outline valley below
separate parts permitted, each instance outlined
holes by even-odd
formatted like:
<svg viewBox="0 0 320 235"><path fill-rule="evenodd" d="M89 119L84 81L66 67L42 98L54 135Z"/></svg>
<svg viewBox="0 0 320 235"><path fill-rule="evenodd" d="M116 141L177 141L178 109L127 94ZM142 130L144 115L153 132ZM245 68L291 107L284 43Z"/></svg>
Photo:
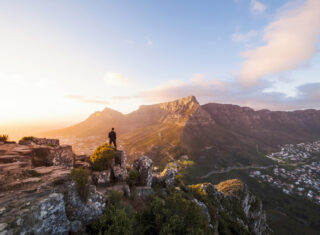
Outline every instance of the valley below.
<svg viewBox="0 0 320 235"><path fill-rule="evenodd" d="M236 178L240 179L248 185L250 189L263 203L266 208L268 223L276 234L318 234L320 227L320 187L320 141L315 142L294 144L280 146L280 152L270 153L264 156L273 160L274 164L269 166L257 167L253 166L237 167L232 167L222 170L215 170L201 176L195 177L200 170L198 169L188 169L185 173L186 182L194 183L206 180L214 184L221 181Z"/></svg>
<svg viewBox="0 0 320 235"><path fill-rule="evenodd" d="M143 105L136 111L125 115L113 110L107 109L92 114L85 121L66 128L43 133L43 136L59 138L62 143L72 145L76 155L91 155L97 146L107 142L107 132L114 126L118 135L118 146L127 153L128 162L132 164L137 157L145 155L152 159L155 169L161 171L165 169L168 163L180 162L182 158L194 163L182 170L184 181L188 184L197 184L206 181L216 184L222 181L236 178L242 180L248 187L262 202L266 210L268 223L275 234L317 234L320 229L319 181L320 147L320 111L312 109L286 112L282 111L254 110L250 108L227 104L219 104L213 103L202 105L198 103L195 97L191 96L174 101L152 105Z"/></svg>

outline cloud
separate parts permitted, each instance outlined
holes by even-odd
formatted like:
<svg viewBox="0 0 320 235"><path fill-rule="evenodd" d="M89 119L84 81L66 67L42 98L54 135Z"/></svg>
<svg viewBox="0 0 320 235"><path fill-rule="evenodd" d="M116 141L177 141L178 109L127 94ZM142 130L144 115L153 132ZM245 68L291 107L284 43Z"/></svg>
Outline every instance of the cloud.
<svg viewBox="0 0 320 235"><path fill-rule="evenodd" d="M296 87L297 92L297 96L289 96L281 92L271 91L266 92L267 88L269 88L273 85L273 81L264 80L254 87L243 87L236 81L224 81L217 79L208 79L202 74L196 74L187 81L177 80L169 81L162 85L149 90L144 91L133 97L124 97L127 99L133 98L140 99L147 103L155 103L164 102L192 95L196 96L200 103L207 103L211 102L237 104L237 105L246 106L256 109L289 110L312 108L320 108L320 83L308 84Z"/></svg>
<svg viewBox="0 0 320 235"><path fill-rule="evenodd" d="M251 0L250 5L250 9L252 13L261 13L265 11L266 9L268 7L259 1L255 0Z"/></svg>
<svg viewBox="0 0 320 235"><path fill-rule="evenodd" d="M291 70L301 65L314 56L317 50L317 42L320 32L320 0L309 0L303 5L298 7L282 10L277 19L269 24L264 31L264 40L266 44L247 51L242 54L245 59L242 65L242 68L238 75L240 80L244 85L249 86L253 85L262 77L279 73Z"/></svg>
<svg viewBox="0 0 320 235"><path fill-rule="evenodd" d="M232 41L235 42L239 42L243 43L247 46L250 46L252 42L258 35L258 33L254 30L250 30L249 32L245 33L234 33L232 36Z"/></svg>
<svg viewBox="0 0 320 235"><path fill-rule="evenodd" d="M148 46L152 46L153 44L153 42L150 37L147 36L145 39L146 39L146 42Z"/></svg>
<svg viewBox="0 0 320 235"><path fill-rule="evenodd" d="M104 80L107 85L112 86L123 86L128 85L129 81L129 80L120 73L116 72L106 72L105 75Z"/></svg>
<svg viewBox="0 0 320 235"><path fill-rule="evenodd" d="M68 95L70 96L66 96L66 98L78 101L79 102L87 103L98 104L102 104L107 105L110 103L104 100L101 100L97 99L87 98L83 96L79 95Z"/></svg>
<svg viewBox="0 0 320 235"><path fill-rule="evenodd" d="M149 102L159 102L168 101L186 96L193 95L198 96L196 97L203 96L211 96L214 88L220 85L218 80L207 80L203 74L196 74L191 77L189 81L177 80L171 80L164 84L149 90L144 91L139 94L136 98L141 98Z"/></svg>

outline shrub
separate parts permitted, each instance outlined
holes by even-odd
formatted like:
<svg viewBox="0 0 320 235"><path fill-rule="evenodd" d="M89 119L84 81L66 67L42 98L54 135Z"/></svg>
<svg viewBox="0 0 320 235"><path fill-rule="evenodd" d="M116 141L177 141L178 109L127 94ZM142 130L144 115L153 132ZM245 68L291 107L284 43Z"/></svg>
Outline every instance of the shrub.
<svg viewBox="0 0 320 235"><path fill-rule="evenodd" d="M244 188L244 185L240 180L236 179L230 179L232 180L227 180L219 183L219 184L216 185L217 190L221 192L227 196L234 195L238 194L242 192Z"/></svg>
<svg viewBox="0 0 320 235"><path fill-rule="evenodd" d="M116 156L117 152L116 151L112 146L108 144L104 144L104 145L99 146L90 157L90 161L94 170L101 171L109 169L112 161Z"/></svg>
<svg viewBox="0 0 320 235"><path fill-rule="evenodd" d="M73 168L71 171L71 176L74 181L75 181L77 189L77 191L81 200L85 202L87 200L89 191L87 183L88 183L89 172L87 169L81 168Z"/></svg>
<svg viewBox="0 0 320 235"><path fill-rule="evenodd" d="M142 212L137 215L137 234L209 234L211 233L207 219L204 216L201 209L192 201L184 197L183 193L179 192L175 192L167 196L165 200L155 196L151 198L146 209Z"/></svg>
<svg viewBox="0 0 320 235"><path fill-rule="evenodd" d="M4 134L2 135L0 135L0 141L6 142L9 138L8 135Z"/></svg>
<svg viewBox="0 0 320 235"><path fill-rule="evenodd" d="M26 136L22 138L21 137L21 141L23 141L32 140L30 141L34 140L35 137L31 136Z"/></svg>
<svg viewBox="0 0 320 235"><path fill-rule="evenodd" d="M129 185L130 186L134 186L138 185L139 181L139 176L140 176L139 172L135 169L131 169L133 170L130 170L128 175L127 182Z"/></svg>
<svg viewBox="0 0 320 235"><path fill-rule="evenodd" d="M99 219L89 226L89 232L92 234L119 234L128 235L133 234L133 220L134 218L132 209L122 203L122 198L123 194L119 192L114 191L110 193L110 194L107 200L107 204L104 212L99 218Z"/></svg>

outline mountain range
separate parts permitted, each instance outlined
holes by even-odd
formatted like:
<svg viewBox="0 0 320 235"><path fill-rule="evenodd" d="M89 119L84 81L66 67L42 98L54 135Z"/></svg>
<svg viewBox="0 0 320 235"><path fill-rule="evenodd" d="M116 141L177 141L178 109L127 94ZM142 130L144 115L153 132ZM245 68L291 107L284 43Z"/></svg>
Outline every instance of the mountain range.
<svg viewBox="0 0 320 235"><path fill-rule="evenodd" d="M43 133L44 136L55 137L76 137L80 138L94 136L99 137L102 141L106 139L107 133L113 126L116 130L118 135L118 141L127 153L130 160L144 153L154 160L156 165L163 165L171 158L176 158L187 154L205 170L220 169L230 167L238 167L252 165L268 165L270 160L264 157L266 153L275 150L279 145L312 141L320 138L320 110L277 111L261 110L256 111L248 107L241 107L236 105L212 103L201 105L194 96L190 96L170 102L150 105L143 105L137 110L128 114L124 114L108 108L91 114L85 121L66 128Z"/></svg>

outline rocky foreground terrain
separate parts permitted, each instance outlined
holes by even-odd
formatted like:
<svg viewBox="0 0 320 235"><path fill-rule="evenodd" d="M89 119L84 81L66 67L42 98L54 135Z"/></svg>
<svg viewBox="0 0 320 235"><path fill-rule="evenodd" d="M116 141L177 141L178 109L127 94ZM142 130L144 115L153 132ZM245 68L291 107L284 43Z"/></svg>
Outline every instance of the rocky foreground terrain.
<svg viewBox="0 0 320 235"><path fill-rule="evenodd" d="M140 156L130 166L127 162L126 154L122 151L117 151L117 156L112 160L110 169L99 171L93 171L86 156L76 156L72 151L72 146L59 145L59 140L41 139L34 138L28 141L22 141L18 144L14 143L0 143L0 234L89 234L88 226L95 221L104 213L110 193L115 191L123 193L125 202L133 205L146 202L150 196L157 194L163 200L175 193L180 193L202 210L203 218L211 234L228 234L223 231L232 231L244 234L269 234L270 230L266 222L266 216L261 203L254 195L250 193L246 185L238 180L231 180L223 182L215 186L209 183L185 186L179 176L179 165L172 163L167 165L164 171L160 173L153 172L153 161L146 156ZM87 196L85 200L81 197L76 183L70 173L70 169L88 169L89 174L89 180L86 184ZM133 170L139 174L135 184L130 184L128 171ZM137 211L142 210L138 207L132 207Z"/></svg>

